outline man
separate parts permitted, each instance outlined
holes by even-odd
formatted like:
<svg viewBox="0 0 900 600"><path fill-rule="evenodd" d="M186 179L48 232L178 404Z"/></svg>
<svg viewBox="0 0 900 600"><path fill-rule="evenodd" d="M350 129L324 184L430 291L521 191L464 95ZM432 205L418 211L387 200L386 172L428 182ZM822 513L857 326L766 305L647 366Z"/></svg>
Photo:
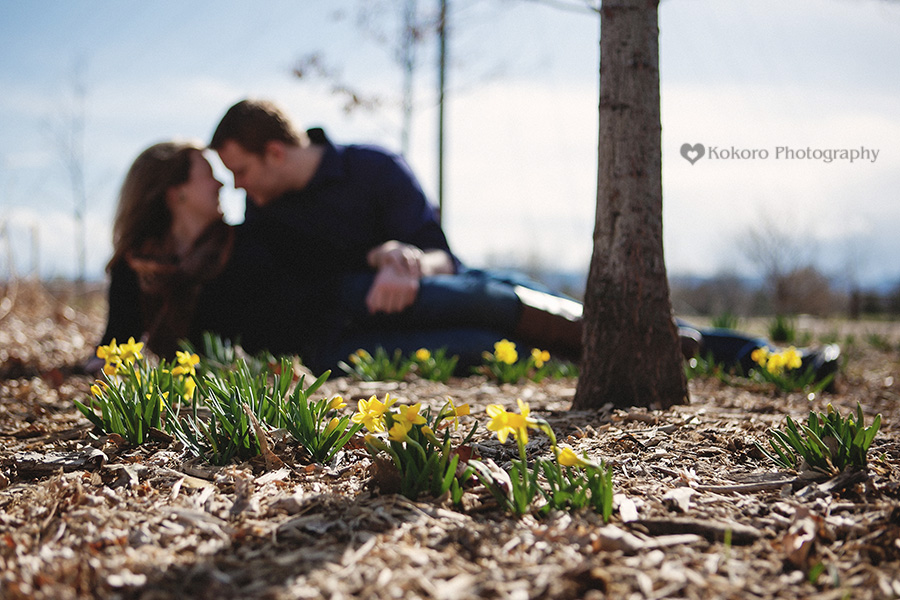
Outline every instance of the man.
<svg viewBox="0 0 900 600"><path fill-rule="evenodd" d="M513 337L578 361L581 349L581 305L570 300L464 268L450 249L435 212L406 163L398 156L376 146L332 144L320 128L299 133L280 109L268 101L242 100L227 110L209 143L234 176L234 185L247 191L245 225L310 286L326 287L323 281L340 288L339 297L323 301L315 310L330 302L344 312L338 320L346 331L359 332L361 322L366 335L359 337L368 343L409 349L432 342L436 348L449 341L450 350L480 361L481 353L502 337ZM361 286L365 286L366 319L353 310ZM345 352L348 346L341 346L336 352Z"/></svg>
<svg viewBox="0 0 900 600"><path fill-rule="evenodd" d="M234 185L247 191L246 222L254 226L260 220L268 235L276 235L284 250L295 256L306 255L308 272L320 275L375 269L376 275L365 301L370 313L397 313L414 303L422 277L455 273L459 264L451 253L436 214L404 160L375 146L334 146L319 128L306 133L297 132L279 109L269 102L245 100L230 108L214 133L210 147L217 151L224 165L234 174Z"/></svg>

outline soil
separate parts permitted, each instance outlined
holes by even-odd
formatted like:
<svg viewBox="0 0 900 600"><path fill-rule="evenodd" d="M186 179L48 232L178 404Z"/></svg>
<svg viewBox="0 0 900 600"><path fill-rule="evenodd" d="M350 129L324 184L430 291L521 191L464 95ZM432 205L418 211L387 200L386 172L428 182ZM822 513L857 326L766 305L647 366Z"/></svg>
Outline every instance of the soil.
<svg viewBox="0 0 900 600"><path fill-rule="evenodd" d="M134 598L244 598L279 599L322 598L895 598L900 597L900 333L896 324L872 321L806 320L800 327L814 339L840 339L844 360L835 391L810 398L739 380L725 383L711 376L690 381L691 404L662 411L605 408L589 412L570 411L576 380L498 386L481 376L453 379L446 384L421 381L363 383L345 378L330 379L323 394L340 393L349 401L389 393L405 402L441 405L448 396L473 408L469 421L487 422L483 408L492 402L515 407L518 397L551 423L560 440L614 467L615 509L609 524L592 512L562 512L518 518L499 511L487 493L473 486L458 507L443 498L412 501L378 488L368 452L353 443L329 465L310 464L290 444L278 446L279 467L259 461L214 468L186 457L179 445L161 438L135 448L94 431L72 402L86 397L93 379L77 372L104 328L103 294L75 295L32 282L18 282L2 290L0 312L0 598ZM829 402L843 415L861 405L868 423L879 412L884 420L868 455L868 470L813 483L779 469L759 451L771 428L783 428L786 415L803 420L811 410L824 411ZM502 445L481 426L475 438L475 450L503 467L515 447ZM547 439L535 434L527 449L533 457L548 452Z"/></svg>

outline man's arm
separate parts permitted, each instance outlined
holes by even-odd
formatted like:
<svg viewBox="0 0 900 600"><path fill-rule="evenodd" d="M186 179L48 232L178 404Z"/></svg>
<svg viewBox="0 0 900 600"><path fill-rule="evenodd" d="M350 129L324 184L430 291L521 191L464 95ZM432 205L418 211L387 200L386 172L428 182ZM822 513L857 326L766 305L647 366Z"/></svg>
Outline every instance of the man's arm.
<svg viewBox="0 0 900 600"><path fill-rule="evenodd" d="M439 274L453 274L457 267L451 255L443 249L435 249L423 250L411 244L391 240L372 249L367 255L368 264L374 269L379 270L386 266L392 266L415 275L419 278Z"/></svg>
<svg viewBox="0 0 900 600"><path fill-rule="evenodd" d="M423 250L413 245L391 240L371 250L366 257L369 265L376 270L376 277L367 295L366 302L370 313L382 312L391 313L402 311L414 302L418 292L421 277L439 274L453 274L456 269L456 264L449 252L439 249Z"/></svg>

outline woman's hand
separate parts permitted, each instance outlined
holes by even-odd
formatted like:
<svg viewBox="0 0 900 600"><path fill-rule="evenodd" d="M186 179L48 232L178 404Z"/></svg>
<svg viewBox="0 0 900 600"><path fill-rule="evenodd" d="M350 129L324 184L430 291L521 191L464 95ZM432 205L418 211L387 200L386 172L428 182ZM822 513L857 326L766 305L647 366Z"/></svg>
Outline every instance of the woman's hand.
<svg viewBox="0 0 900 600"><path fill-rule="evenodd" d="M370 313L374 314L378 312L391 313L401 312L415 301L419 288L419 277L405 268L389 264L379 269L366 298L366 304Z"/></svg>
<svg viewBox="0 0 900 600"><path fill-rule="evenodd" d="M394 313L402 311L414 302L418 292L420 279L425 276L455 272L455 265L449 254L441 249L424 251L414 245L392 240L370 250L367 256L367 263L378 272L366 298L367 307L372 314L377 312Z"/></svg>

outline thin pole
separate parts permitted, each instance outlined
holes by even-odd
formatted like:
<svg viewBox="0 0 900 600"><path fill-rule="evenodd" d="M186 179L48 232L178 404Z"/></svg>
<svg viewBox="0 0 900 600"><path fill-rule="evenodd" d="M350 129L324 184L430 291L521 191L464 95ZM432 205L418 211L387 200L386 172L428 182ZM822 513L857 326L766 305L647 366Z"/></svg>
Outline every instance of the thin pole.
<svg viewBox="0 0 900 600"><path fill-rule="evenodd" d="M444 137L445 123L444 112L445 98L446 48L447 0L440 0L440 16L438 29L440 46L439 53L439 100L438 123L438 212L439 218L443 215L444 199Z"/></svg>

